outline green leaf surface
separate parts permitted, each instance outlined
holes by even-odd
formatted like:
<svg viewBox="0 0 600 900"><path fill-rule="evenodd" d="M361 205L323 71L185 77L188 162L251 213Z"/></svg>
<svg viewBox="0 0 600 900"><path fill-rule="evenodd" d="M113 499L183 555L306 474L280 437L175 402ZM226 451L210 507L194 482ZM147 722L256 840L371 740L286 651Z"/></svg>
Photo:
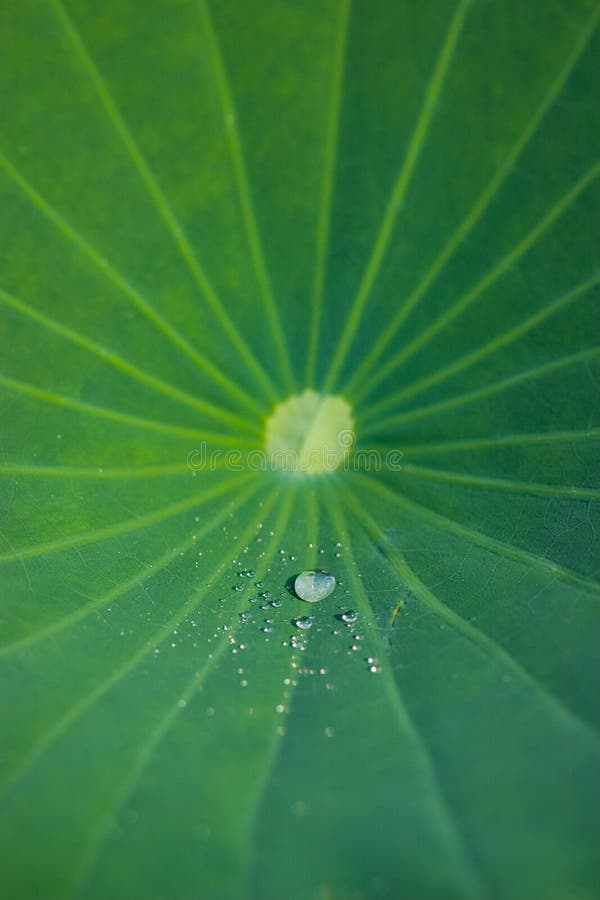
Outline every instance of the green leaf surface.
<svg viewBox="0 0 600 900"><path fill-rule="evenodd" d="M600 107L597 102L600 9L596 1L410 0L5 0L0 11L0 344L0 671L3 701L0 760L0 893L9 900L184 900L397 898L401 900L591 900L599 895L598 816L600 801L599 331ZM357 442L337 472L303 477L254 465L275 406L308 388L344 398L351 406ZM311 567L331 571L339 582L333 595L311 607L293 595L291 578ZM317 415L306 431L316 442L326 425ZM315 622L305 633L293 623L308 610Z"/></svg>

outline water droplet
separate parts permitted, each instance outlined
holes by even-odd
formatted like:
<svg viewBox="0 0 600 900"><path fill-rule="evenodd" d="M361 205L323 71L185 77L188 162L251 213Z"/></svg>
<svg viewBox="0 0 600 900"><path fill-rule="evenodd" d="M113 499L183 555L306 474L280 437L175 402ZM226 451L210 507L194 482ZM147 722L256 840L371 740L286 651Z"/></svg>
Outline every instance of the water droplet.
<svg viewBox="0 0 600 900"><path fill-rule="evenodd" d="M307 630L311 628L313 624L313 618L308 616L297 617L294 621L294 623L299 629L303 630Z"/></svg>
<svg viewBox="0 0 600 900"><path fill-rule="evenodd" d="M270 602L271 603L271 607L275 608L279 608L283 605L282 604L283 601L279 599L275 599Z"/></svg>
<svg viewBox="0 0 600 900"><path fill-rule="evenodd" d="M272 633L274 631L273 630L272 626L268 625L261 629L263 633L268 634Z"/></svg>
<svg viewBox="0 0 600 900"><path fill-rule="evenodd" d="M238 592L242 592L244 591L246 586L243 584L237 584L234 586L234 590Z"/></svg>
<svg viewBox="0 0 600 900"><path fill-rule="evenodd" d="M308 602L317 602L329 596L333 591L336 585L335 577L329 574L318 571L309 570L303 572L295 578L294 587L296 593L299 598Z"/></svg>
<svg viewBox="0 0 600 900"><path fill-rule="evenodd" d="M355 624L358 618L358 613L351 609L349 609L342 613L341 617L344 622L348 624Z"/></svg>
<svg viewBox="0 0 600 900"><path fill-rule="evenodd" d="M297 635L292 635L290 639L290 645L293 650L297 650L301 652L306 651L306 645L303 640Z"/></svg>

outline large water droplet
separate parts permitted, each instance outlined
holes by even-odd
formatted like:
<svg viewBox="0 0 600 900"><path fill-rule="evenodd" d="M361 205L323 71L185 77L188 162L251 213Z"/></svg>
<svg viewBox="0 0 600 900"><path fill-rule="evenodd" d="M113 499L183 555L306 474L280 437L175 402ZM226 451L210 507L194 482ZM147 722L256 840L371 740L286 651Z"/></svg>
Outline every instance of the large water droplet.
<svg viewBox="0 0 600 900"><path fill-rule="evenodd" d="M299 598L308 602L317 602L329 596L333 591L336 585L335 577L329 574L317 571L310 570L302 572L295 580L294 589Z"/></svg>

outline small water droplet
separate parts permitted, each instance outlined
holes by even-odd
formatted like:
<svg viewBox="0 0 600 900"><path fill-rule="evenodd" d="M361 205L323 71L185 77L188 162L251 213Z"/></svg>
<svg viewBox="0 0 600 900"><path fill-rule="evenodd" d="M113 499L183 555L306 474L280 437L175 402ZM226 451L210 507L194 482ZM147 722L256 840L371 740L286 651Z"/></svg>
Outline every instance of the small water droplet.
<svg viewBox="0 0 600 900"><path fill-rule="evenodd" d="M238 592L243 592L246 588L247 587L243 584L237 584L234 586L234 590Z"/></svg>
<svg viewBox="0 0 600 900"><path fill-rule="evenodd" d="M348 609L342 613L341 617L344 622L348 624L355 624L358 618L358 613L352 609Z"/></svg>
<svg viewBox="0 0 600 900"><path fill-rule="evenodd" d="M307 630L311 628L313 624L313 618L308 616L302 616L294 619L294 623L299 629L303 630Z"/></svg>
<svg viewBox="0 0 600 900"><path fill-rule="evenodd" d="M283 605L282 604L283 601L279 599L274 599L276 600L271 600L270 603L271 607L275 608L279 608Z"/></svg>

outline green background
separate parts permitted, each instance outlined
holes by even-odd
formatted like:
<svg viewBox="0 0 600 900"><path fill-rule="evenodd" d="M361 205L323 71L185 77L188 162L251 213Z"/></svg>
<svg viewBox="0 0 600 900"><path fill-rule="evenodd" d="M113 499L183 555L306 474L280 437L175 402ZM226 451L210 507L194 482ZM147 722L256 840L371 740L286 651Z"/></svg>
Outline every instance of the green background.
<svg viewBox="0 0 600 900"><path fill-rule="evenodd" d="M427 0L104 0L4 0L0 10L0 460L1 894L9 900L68 898L342 900L347 898L585 900L600 897L598 808L600 804L599 331L599 6L587 0ZM345 397L353 405L358 448L401 452L402 468L354 466L311 480L248 470L190 471L190 451L261 448L265 421L277 403L309 386ZM308 610L285 586L293 575L310 566L330 570L340 582L334 594L313 609L313 627L291 648L292 619ZM346 606L359 612L353 627L338 618Z"/></svg>

